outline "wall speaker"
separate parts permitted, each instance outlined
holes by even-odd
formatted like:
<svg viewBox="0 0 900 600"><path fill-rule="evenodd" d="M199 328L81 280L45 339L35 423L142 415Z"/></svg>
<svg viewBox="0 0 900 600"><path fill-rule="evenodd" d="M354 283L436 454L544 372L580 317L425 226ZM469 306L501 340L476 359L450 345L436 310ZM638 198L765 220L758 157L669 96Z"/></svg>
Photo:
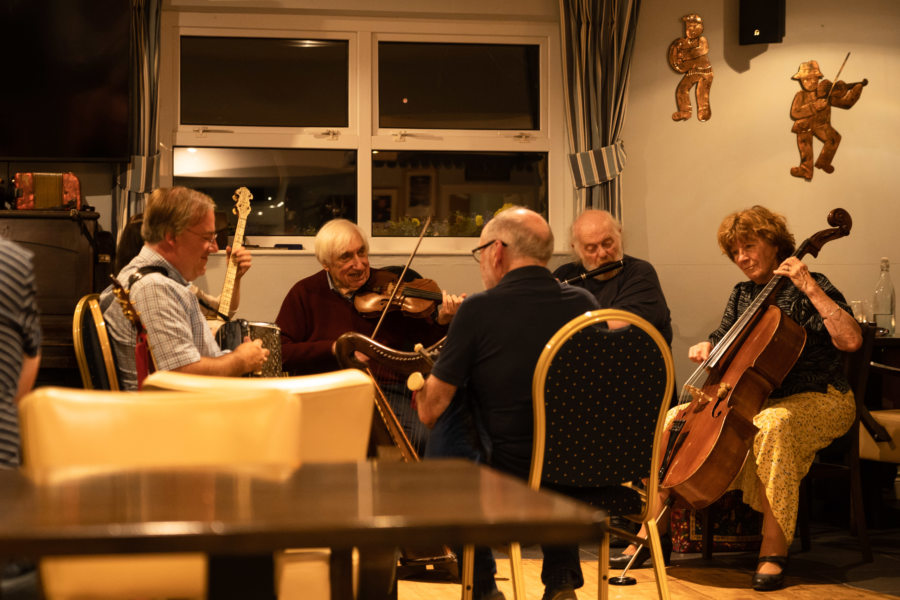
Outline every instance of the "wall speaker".
<svg viewBox="0 0 900 600"><path fill-rule="evenodd" d="M763 43L780 43L785 35L785 0L740 0L739 7L739 44L744 45Z"/></svg>

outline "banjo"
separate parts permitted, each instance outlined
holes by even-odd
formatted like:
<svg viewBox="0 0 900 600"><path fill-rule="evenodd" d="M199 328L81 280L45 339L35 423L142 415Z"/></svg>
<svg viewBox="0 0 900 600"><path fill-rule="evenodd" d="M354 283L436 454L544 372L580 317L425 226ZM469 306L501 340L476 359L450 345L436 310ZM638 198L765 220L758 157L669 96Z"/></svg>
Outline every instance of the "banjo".
<svg viewBox="0 0 900 600"><path fill-rule="evenodd" d="M215 311L215 317L206 320L220 348L233 350L248 336L254 340L261 339L263 347L269 350L269 358L261 370L253 375L273 377L282 375L280 331L276 324L268 323L249 322L243 319L229 320L227 316L231 309L232 299L238 267L235 261L229 260L218 306ZM250 202L253 197L247 187L239 187L233 195L235 206L232 213L239 215L232 244L232 249L243 245L246 221L250 211Z"/></svg>

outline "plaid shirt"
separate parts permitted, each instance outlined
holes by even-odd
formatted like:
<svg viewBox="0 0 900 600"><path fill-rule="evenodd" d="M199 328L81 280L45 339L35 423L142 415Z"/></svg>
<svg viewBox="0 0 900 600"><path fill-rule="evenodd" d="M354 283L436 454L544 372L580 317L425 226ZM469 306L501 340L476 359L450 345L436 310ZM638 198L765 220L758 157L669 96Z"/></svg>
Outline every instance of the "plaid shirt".
<svg viewBox="0 0 900 600"><path fill-rule="evenodd" d="M224 354L213 337L190 285L172 265L150 247L144 246L141 251L116 277L127 289L129 277L143 266L159 266L167 269L168 277L159 273L149 273L134 283L130 291L130 298L147 332L148 341L158 370L171 370L200 361L200 357L216 357ZM100 295L101 306L115 351L121 388L127 390L137 389L137 377L135 363L136 330L125 316L109 287Z"/></svg>

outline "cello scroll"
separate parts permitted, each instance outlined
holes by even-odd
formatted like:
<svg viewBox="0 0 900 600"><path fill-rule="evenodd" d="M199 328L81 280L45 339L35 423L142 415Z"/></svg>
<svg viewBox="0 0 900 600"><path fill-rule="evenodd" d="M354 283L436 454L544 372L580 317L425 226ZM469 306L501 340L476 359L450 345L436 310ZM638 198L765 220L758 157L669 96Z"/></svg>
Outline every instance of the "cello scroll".
<svg viewBox="0 0 900 600"><path fill-rule="evenodd" d="M828 224L832 226L832 229L823 230L812 235L802 243L795 254L795 256L801 257L807 253L817 258L819 252L824 245L829 242L849 235L852 225L852 219L848 211L842 208L835 208L828 213L827 220Z"/></svg>

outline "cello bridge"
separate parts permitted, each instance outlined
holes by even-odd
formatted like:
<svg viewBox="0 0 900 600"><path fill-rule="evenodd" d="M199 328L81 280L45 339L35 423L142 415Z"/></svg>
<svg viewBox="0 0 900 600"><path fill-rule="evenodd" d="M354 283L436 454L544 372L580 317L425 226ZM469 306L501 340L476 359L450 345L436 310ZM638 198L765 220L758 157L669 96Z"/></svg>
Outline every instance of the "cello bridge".
<svg viewBox="0 0 900 600"><path fill-rule="evenodd" d="M699 388L690 385L686 385L685 387L692 397L692 401L696 401L700 406L702 406L709 402L713 400L710 396L705 393Z"/></svg>

